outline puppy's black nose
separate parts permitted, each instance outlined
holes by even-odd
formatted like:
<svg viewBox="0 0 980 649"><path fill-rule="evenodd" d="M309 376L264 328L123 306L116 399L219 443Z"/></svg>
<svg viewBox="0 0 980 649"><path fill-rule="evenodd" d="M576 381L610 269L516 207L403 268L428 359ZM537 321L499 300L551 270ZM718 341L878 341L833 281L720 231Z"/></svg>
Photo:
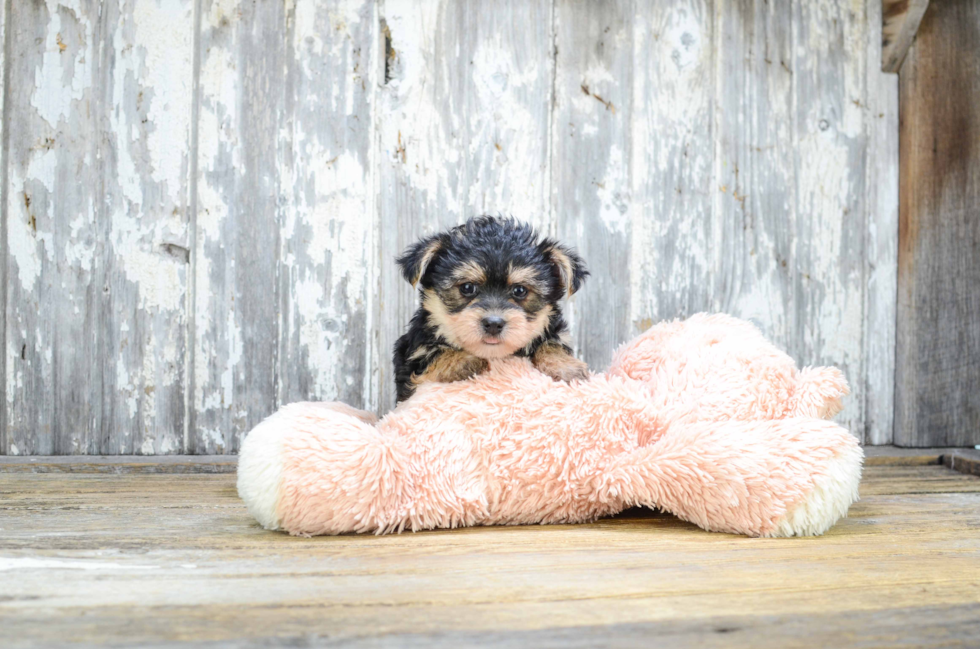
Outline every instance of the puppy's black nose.
<svg viewBox="0 0 980 649"><path fill-rule="evenodd" d="M491 336L498 336L504 328L505 324L505 320L499 316L487 316L482 319L481 323L485 333Z"/></svg>

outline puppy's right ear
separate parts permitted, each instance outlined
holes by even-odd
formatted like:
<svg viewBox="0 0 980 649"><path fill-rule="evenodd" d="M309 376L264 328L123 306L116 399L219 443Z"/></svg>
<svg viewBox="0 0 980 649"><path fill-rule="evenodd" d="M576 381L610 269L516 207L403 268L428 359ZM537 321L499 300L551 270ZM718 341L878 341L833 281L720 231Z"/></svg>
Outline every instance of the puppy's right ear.
<svg viewBox="0 0 980 649"><path fill-rule="evenodd" d="M403 277L414 287L421 281L430 265L442 248L442 239L438 234L422 239L411 246L396 260L401 269Z"/></svg>

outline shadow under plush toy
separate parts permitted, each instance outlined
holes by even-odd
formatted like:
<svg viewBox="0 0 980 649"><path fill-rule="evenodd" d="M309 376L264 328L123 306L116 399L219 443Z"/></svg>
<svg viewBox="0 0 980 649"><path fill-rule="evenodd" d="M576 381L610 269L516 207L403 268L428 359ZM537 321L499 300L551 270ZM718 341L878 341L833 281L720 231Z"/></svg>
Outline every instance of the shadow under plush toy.
<svg viewBox="0 0 980 649"><path fill-rule="evenodd" d="M839 370L831 368L796 369L792 360L769 343L752 324L727 316L698 314L689 319L656 325L618 351L608 372L574 383L554 382L523 358L495 360L487 373L462 382L422 385L415 395L377 422L373 415L336 403L297 403L284 407L248 433L240 452L237 488L252 515L265 527L302 535L372 532L379 533L476 525L586 522L637 505L664 509L707 530L773 537L821 534L843 516L858 496L863 453L855 437L827 419L837 413L848 386Z"/></svg>

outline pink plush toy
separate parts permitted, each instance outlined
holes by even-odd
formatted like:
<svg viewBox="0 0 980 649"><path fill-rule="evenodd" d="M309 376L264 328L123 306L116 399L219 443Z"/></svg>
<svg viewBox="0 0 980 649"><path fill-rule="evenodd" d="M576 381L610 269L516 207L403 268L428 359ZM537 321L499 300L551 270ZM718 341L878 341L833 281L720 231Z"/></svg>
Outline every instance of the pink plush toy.
<svg viewBox="0 0 980 649"><path fill-rule="evenodd" d="M608 373L570 384L553 381L520 357L494 361L487 373L463 382L421 385L417 393L377 423L373 415L336 403L297 403L284 407L248 433L239 458L238 490L253 516L265 527L302 535L366 532L382 533L476 525L586 522L638 505L666 510L705 529L757 536L820 535L843 516L858 496L863 453L854 436L830 421L849 389L840 371L832 368L796 369L791 359L768 343L754 326L726 315L701 315L655 326L619 350Z"/></svg>

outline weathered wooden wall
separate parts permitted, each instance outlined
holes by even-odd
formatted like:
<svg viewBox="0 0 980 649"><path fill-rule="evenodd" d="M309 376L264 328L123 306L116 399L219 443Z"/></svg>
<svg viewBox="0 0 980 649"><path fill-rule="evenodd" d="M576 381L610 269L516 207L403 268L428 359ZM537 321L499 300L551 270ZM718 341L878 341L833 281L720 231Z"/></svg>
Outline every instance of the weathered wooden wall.
<svg viewBox="0 0 980 649"><path fill-rule="evenodd" d="M910 446L972 446L980 443L980 0L946 0L931 2L900 73L901 137L901 205L899 260L895 442Z"/></svg>
<svg viewBox="0 0 980 649"><path fill-rule="evenodd" d="M842 420L858 436L873 443L891 442L897 221L897 88L893 76L880 74L880 2L843 0L685 0L598 2L563 0L378 1L362 0L9 0L0 12L4 42L2 253L5 350L0 453L234 453L243 433L282 403L302 399L339 399L382 412L394 403L389 351L415 304L411 288L398 278L392 260L411 240L480 213L511 213L581 249L594 275L569 308L577 351L597 369L607 363L615 346L653 322L704 310L728 311L751 319L803 364L837 364L853 385Z"/></svg>

